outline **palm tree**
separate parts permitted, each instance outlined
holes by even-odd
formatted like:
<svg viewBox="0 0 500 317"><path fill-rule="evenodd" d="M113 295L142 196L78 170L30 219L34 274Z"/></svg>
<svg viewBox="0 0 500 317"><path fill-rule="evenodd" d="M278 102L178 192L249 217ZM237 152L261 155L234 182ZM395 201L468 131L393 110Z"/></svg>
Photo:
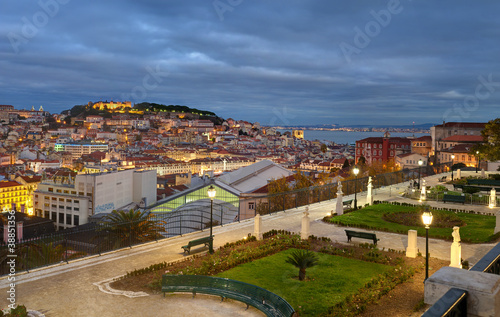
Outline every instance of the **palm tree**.
<svg viewBox="0 0 500 317"><path fill-rule="evenodd" d="M319 260L317 256L313 251L307 250L294 250L288 258L286 259L286 263L292 264L299 269L299 280L301 281L305 279L306 275L306 269L314 266L318 264Z"/></svg>
<svg viewBox="0 0 500 317"><path fill-rule="evenodd" d="M167 223L163 220L155 220L149 212L131 209L127 212L122 210L113 210L106 218L109 222L109 226L104 226L118 241L127 243L139 243L153 240L163 237L160 233L165 231L164 225Z"/></svg>

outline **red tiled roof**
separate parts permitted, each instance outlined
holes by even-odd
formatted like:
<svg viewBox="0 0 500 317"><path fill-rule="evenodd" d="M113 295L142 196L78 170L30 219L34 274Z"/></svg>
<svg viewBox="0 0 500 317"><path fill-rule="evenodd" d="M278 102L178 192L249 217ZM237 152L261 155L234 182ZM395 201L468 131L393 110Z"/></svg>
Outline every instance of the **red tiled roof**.
<svg viewBox="0 0 500 317"><path fill-rule="evenodd" d="M484 140L482 136L480 135L455 135L442 139L442 141L447 141L466 142L483 142Z"/></svg>

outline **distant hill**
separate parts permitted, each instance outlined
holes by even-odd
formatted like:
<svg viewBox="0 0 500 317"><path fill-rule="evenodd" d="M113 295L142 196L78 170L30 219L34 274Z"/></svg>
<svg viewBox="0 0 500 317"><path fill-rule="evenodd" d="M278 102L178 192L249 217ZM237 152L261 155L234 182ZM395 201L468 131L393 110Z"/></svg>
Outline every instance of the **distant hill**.
<svg viewBox="0 0 500 317"><path fill-rule="evenodd" d="M149 111L156 112L171 112L190 113L197 114L201 116L217 116L214 112L202 110L199 110L195 108L191 108L186 106L176 105L166 105L154 103L144 102L143 103L135 104L133 108L137 110Z"/></svg>
<svg viewBox="0 0 500 317"><path fill-rule="evenodd" d="M195 114L201 117L217 117L215 113L210 111L196 109L185 106L179 105L166 105L154 103L144 102L142 103L134 104L133 110L148 112L165 112L188 113ZM111 117L113 111L95 109L88 105L76 105L69 110L65 110L60 113L67 114L71 114L72 117L94 115L100 115L106 117Z"/></svg>

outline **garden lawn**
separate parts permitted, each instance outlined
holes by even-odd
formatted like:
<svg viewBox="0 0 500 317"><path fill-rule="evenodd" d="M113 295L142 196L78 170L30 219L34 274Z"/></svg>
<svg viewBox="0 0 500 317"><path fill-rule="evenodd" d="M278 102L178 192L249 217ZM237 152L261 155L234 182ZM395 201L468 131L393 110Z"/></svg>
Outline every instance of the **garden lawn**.
<svg viewBox="0 0 500 317"><path fill-rule="evenodd" d="M356 260L321 253L317 253L319 260L319 265L306 269L306 281L298 281L298 269L285 261L294 249L289 249L273 255L241 265L217 275L217 276L236 280L259 286L272 292L284 298L302 316L316 316L326 312L328 308L344 300L347 295L354 294L374 277L392 269L391 266Z"/></svg>
<svg viewBox="0 0 500 317"><path fill-rule="evenodd" d="M418 207L405 206L386 204L379 204L370 206L339 216L332 217L329 221L338 224L351 227L357 227L375 230L386 231L406 234L410 229L417 230L419 236L425 236L425 229L423 225L419 226L408 226L396 223L389 222L383 219L383 214L387 212L394 212L399 211L404 212L416 210ZM488 242L494 239L495 217L475 214L463 213L456 213L457 216L464 221L466 225L460 227L460 235L463 242L480 243ZM431 225L429 232L429 237L449 239L450 241L453 228L438 228Z"/></svg>

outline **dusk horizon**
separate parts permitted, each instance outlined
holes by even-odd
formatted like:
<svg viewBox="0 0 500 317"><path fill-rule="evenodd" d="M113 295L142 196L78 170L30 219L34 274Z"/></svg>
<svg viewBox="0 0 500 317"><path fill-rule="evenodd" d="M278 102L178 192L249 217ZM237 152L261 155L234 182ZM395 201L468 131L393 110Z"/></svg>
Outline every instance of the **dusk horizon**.
<svg viewBox="0 0 500 317"><path fill-rule="evenodd" d="M22 3L8 2L0 14L0 51L2 74L0 81L0 104L11 105L18 109L42 108L54 114L75 106L100 101L125 101L180 105L211 111L222 117L271 125L361 124L398 125L451 122L488 122L498 111L500 76L498 32L500 22L496 17L500 4L489 2L480 6L447 1L439 4L427 1L364 1L340 4L322 1L312 3L275 1L271 3L238 1L191 2L187 3L149 1L140 3L111 1L89 5L67 0L43 0L28 6Z"/></svg>

